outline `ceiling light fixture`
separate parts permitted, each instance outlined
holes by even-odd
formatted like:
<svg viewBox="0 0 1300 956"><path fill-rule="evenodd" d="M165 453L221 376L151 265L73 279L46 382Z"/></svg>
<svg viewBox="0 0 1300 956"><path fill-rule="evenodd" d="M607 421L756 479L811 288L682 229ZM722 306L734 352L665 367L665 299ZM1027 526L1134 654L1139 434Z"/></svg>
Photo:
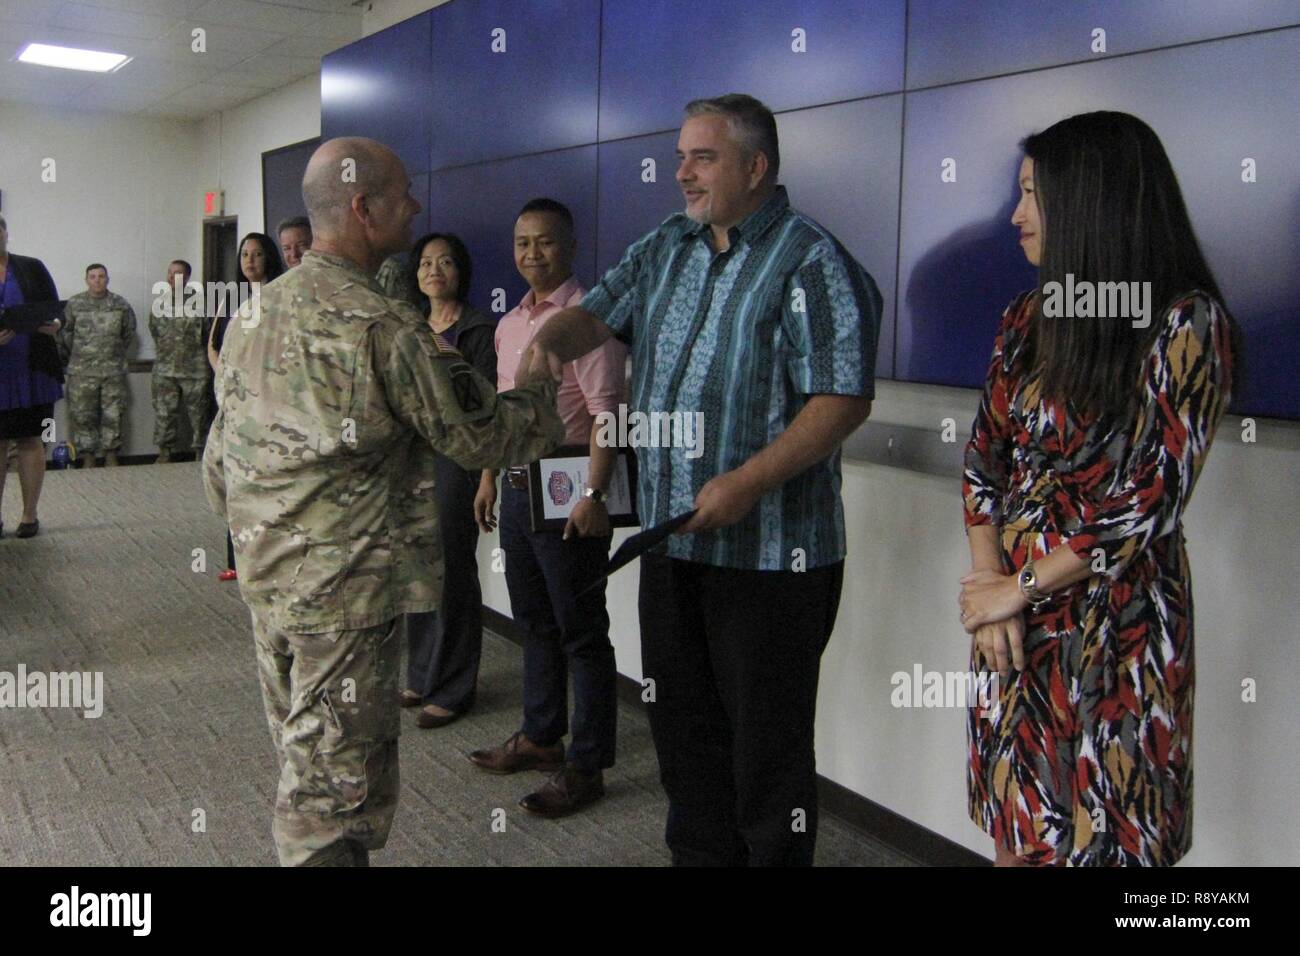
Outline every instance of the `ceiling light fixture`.
<svg viewBox="0 0 1300 956"><path fill-rule="evenodd" d="M59 68L105 73L114 72L130 61L131 57L121 54L65 47L36 43L29 43L16 58L21 62Z"/></svg>

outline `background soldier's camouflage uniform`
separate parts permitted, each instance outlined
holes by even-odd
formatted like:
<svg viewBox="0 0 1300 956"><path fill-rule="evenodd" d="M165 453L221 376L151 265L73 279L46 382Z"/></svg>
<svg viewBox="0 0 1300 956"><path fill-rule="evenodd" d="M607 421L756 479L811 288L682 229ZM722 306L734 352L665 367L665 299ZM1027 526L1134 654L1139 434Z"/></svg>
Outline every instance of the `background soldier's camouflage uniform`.
<svg viewBox="0 0 1300 956"><path fill-rule="evenodd" d="M404 254L395 254L384 260L375 276L375 280L386 297L400 300L415 305L415 301L412 278L406 264L408 257Z"/></svg>
<svg viewBox="0 0 1300 956"><path fill-rule="evenodd" d="M152 379L152 394L155 417L154 442L161 449L175 449L181 406L189 423L193 449L201 452L206 438L205 426L208 404L207 376L209 371L204 334L204 319L202 315L185 315L184 299L178 302L169 291L156 309L150 311L149 326L156 348Z"/></svg>
<svg viewBox="0 0 1300 956"><path fill-rule="evenodd" d="M110 291L103 298L96 298L87 291L73 296L67 302L59 342L61 356L67 364L67 394L73 442L81 456L117 450L121 444L121 424L127 400L126 355L136 329L136 315L126 299Z"/></svg>
<svg viewBox="0 0 1300 956"><path fill-rule="evenodd" d="M241 594L251 610L266 711L282 766L273 827L281 862L287 866L363 863L367 850L384 846L395 810L397 789L399 614L436 609L442 563L431 455L434 448L469 469L527 463L563 443L564 429L554 409L555 385L550 381L500 394L453 349L438 341L413 307L384 298L374 280L346 259L310 251L300 266L261 288L260 315L231 321L223 349L218 385L219 410L204 453L205 488L215 511L226 516L234 537Z"/></svg>

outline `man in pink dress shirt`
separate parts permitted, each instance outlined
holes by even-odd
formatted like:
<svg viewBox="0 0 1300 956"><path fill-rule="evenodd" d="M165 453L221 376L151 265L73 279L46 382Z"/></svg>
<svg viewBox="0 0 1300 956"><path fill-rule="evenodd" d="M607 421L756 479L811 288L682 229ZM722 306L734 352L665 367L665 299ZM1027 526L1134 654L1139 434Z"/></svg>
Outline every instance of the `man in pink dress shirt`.
<svg viewBox="0 0 1300 956"><path fill-rule="evenodd" d="M543 816L561 817L581 809L604 795L602 770L615 763L616 671L603 584L578 599L577 594L605 572L612 535L604 500L618 451L597 443L596 415L606 411L616 413L624 394L626 347L611 338L605 345L565 366L556 406L567 429L565 443L590 448L589 489L574 508L563 532L532 532L526 467L507 471L503 480L500 525L512 614L524 637L524 718L522 727L500 747L472 752L470 759L486 771L505 774L526 770L554 770L546 784L520 801L524 809ZM518 306L501 319L496 331L498 391L511 389L527 343L552 315L578 303L586 292L571 272L576 246L571 211L552 199L534 199L525 205L516 222L514 238L515 264L531 288ZM484 471L475 503L475 516L484 532L492 530L496 495L495 472ZM569 671L573 677L575 697L571 741L566 751L561 739L569 729L567 695Z"/></svg>

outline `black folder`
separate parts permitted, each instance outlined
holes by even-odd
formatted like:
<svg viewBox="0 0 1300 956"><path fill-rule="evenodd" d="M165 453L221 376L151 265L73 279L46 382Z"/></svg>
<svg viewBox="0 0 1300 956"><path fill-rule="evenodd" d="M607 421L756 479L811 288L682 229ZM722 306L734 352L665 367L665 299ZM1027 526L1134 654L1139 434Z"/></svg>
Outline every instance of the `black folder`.
<svg viewBox="0 0 1300 956"><path fill-rule="evenodd" d="M41 326L63 318L65 301L29 303L0 309L0 328L23 334L35 334Z"/></svg>
<svg viewBox="0 0 1300 956"><path fill-rule="evenodd" d="M695 515L696 510L692 509L658 525L631 536L624 541L611 557L606 572L577 594L580 596L591 590L615 572L658 545Z"/></svg>

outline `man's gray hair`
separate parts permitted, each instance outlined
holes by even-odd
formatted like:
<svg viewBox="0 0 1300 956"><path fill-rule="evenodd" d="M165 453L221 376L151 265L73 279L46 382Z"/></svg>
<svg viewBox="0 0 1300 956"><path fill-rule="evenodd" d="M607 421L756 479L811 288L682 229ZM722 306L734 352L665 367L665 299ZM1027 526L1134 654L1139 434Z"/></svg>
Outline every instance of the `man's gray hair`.
<svg viewBox="0 0 1300 956"><path fill-rule="evenodd" d="M276 232L277 239L285 230L298 228L307 230L310 235L311 227L309 219L305 216L294 216L282 220L278 225Z"/></svg>
<svg viewBox="0 0 1300 956"><path fill-rule="evenodd" d="M773 112L759 100L746 94L732 93L717 97L696 99L687 104L684 110L686 118L707 114L716 114L726 117L733 137L740 146L747 160L760 150L767 157L769 169L768 175L771 180L776 180L780 162L777 127Z"/></svg>

